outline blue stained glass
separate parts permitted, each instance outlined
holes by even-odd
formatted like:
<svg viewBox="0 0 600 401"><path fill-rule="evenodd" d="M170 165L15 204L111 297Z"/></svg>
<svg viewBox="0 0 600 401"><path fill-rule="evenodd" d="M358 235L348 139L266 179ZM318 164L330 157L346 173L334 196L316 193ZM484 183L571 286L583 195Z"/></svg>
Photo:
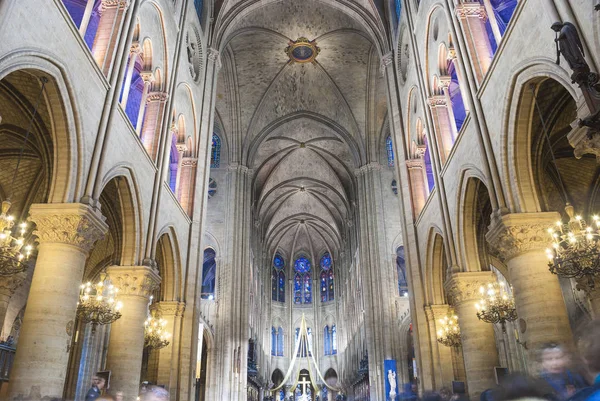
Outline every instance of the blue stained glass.
<svg viewBox="0 0 600 401"><path fill-rule="evenodd" d="M448 72L451 78L450 85L449 83L448 89L456 126L456 131L459 132L460 131L466 117L466 112L461 92L460 85L454 61L450 61L448 64ZM454 141L457 138L453 138Z"/></svg>
<svg viewBox="0 0 600 401"><path fill-rule="evenodd" d="M213 168L219 168L220 166L221 139L217 134L213 133L212 137L211 154L211 162L210 167Z"/></svg>
<svg viewBox="0 0 600 401"><path fill-rule="evenodd" d="M327 274L324 270L321 274L320 278L321 292L321 302L327 302L328 288L328 283Z"/></svg>
<svg viewBox="0 0 600 401"><path fill-rule="evenodd" d="M430 193L433 189L435 184L433 171L429 149L427 142L427 138L425 136L424 138L425 152L424 156L425 172L426 170L427 183L429 191Z"/></svg>
<svg viewBox="0 0 600 401"><path fill-rule="evenodd" d="M402 7L401 0L395 0L395 6L396 18L399 22Z"/></svg>
<svg viewBox="0 0 600 401"><path fill-rule="evenodd" d="M310 261L306 258L305 257L301 257L296 260L294 267L297 273L305 273L310 271L311 267Z"/></svg>
<svg viewBox="0 0 600 401"><path fill-rule="evenodd" d="M212 248L208 248L204 250L203 273L202 280L201 299L213 299L214 295L216 278L216 252Z"/></svg>
<svg viewBox="0 0 600 401"><path fill-rule="evenodd" d="M272 299L273 301L277 301L278 299L278 276L276 271L273 271L272 274Z"/></svg>
<svg viewBox="0 0 600 401"><path fill-rule="evenodd" d="M320 264L321 264L321 268L328 271L332 264L332 260L330 254L327 252L322 256Z"/></svg>
<svg viewBox="0 0 600 401"><path fill-rule="evenodd" d="M273 264L277 269L281 269L285 266L285 262L283 258L280 254L276 254L273 260Z"/></svg>
<svg viewBox="0 0 600 401"><path fill-rule="evenodd" d="M203 0L194 0L194 4L197 15L200 22L202 22L202 18Z"/></svg>
<svg viewBox="0 0 600 401"><path fill-rule="evenodd" d="M334 274L333 270L330 270L328 274L328 283L329 287L328 290L328 298L330 301L334 300Z"/></svg>
<svg viewBox="0 0 600 401"><path fill-rule="evenodd" d="M322 395L321 399L324 400L328 400L328 388L325 386L323 386L322 391Z"/></svg>
<svg viewBox="0 0 600 401"><path fill-rule="evenodd" d="M300 274L296 274L294 278L294 303L297 304L302 304L303 297L302 296L302 277Z"/></svg>
<svg viewBox="0 0 600 401"><path fill-rule="evenodd" d="M393 181L392 179L391 187L394 194L395 195L399 194L398 193L397 181L394 179Z"/></svg>
<svg viewBox="0 0 600 401"><path fill-rule="evenodd" d="M337 354L337 334L336 325L333 325L332 328L331 342L332 346L332 354Z"/></svg>
<svg viewBox="0 0 600 401"><path fill-rule="evenodd" d="M324 354L326 355L330 355L331 353L331 340L330 335L329 326L325 326L324 331Z"/></svg>
<svg viewBox="0 0 600 401"><path fill-rule="evenodd" d="M283 328L281 327L279 327L277 337L277 356L283 356L284 354L284 350L283 352L284 346L284 339Z"/></svg>
<svg viewBox="0 0 600 401"><path fill-rule="evenodd" d="M272 338L271 351L271 355L276 356L277 337L277 333L275 327L272 327Z"/></svg>
<svg viewBox="0 0 600 401"><path fill-rule="evenodd" d="M394 167L394 158L393 143L390 135L386 139L386 146L388 162L388 166L390 167Z"/></svg>
<svg viewBox="0 0 600 401"><path fill-rule="evenodd" d="M309 274L304 275L304 304L308 304L312 303L312 292L311 279Z"/></svg>
<svg viewBox="0 0 600 401"><path fill-rule="evenodd" d="M278 272L278 301L281 302L285 302L285 275L283 271Z"/></svg>

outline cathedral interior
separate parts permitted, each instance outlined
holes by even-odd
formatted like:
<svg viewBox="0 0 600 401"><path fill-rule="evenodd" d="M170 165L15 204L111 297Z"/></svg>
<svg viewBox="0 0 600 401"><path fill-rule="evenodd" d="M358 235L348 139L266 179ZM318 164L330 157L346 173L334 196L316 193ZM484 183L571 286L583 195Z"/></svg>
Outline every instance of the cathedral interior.
<svg viewBox="0 0 600 401"><path fill-rule="evenodd" d="M165 388L172 401L395 401L411 386L417 393L447 388L475 399L512 372L539 373L538 349L549 342L572 347L582 326L600 315L600 189L600 2L587 0L3 0L0 9L0 400L88 400L90 387L122 401L134 401L149 384Z"/></svg>

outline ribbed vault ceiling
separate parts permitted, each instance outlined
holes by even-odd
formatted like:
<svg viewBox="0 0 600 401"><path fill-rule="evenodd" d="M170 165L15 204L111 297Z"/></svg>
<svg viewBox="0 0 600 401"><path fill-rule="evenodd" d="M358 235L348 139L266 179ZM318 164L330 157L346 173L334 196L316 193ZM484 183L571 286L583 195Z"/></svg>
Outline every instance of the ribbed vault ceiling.
<svg viewBox="0 0 600 401"><path fill-rule="evenodd" d="M253 205L266 249L271 255L278 250L293 258L300 252L308 253L314 261L326 250L335 255L342 248L348 225L353 219L352 203L355 198L355 169L365 163L366 155L365 144L370 133L381 127L385 113L385 97L376 97L372 77L378 76L380 59L374 46L354 19L321 1L306 1L284 0L256 10L238 21L235 33L221 54L223 66L218 82L217 107L219 122L228 138L230 159L247 165L253 172ZM315 40L320 51L315 63L301 64L290 62L285 50L289 43L300 37Z"/></svg>

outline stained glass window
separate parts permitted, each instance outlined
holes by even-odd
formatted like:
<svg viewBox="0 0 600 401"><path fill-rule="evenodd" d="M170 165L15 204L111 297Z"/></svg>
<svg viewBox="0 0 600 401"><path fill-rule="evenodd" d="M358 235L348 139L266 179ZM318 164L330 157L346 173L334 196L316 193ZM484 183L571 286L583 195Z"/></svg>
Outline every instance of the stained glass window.
<svg viewBox="0 0 600 401"><path fill-rule="evenodd" d="M396 195L398 194L398 189L397 182L394 178L391 183L392 192Z"/></svg>
<svg viewBox="0 0 600 401"><path fill-rule="evenodd" d="M219 168L220 166L221 139L217 134L213 133L212 137L211 156L211 162L210 167L213 168Z"/></svg>
<svg viewBox="0 0 600 401"><path fill-rule="evenodd" d="M456 69L455 60L448 61L448 73L451 79L448 88L451 103L457 132L461 130L463 124L466 117L466 110L464 104L459 81L458 75ZM453 138L454 141L457 138Z"/></svg>
<svg viewBox="0 0 600 401"><path fill-rule="evenodd" d="M401 11L402 3L401 5L401 0L395 0L395 5L396 19L398 20L400 19Z"/></svg>
<svg viewBox="0 0 600 401"><path fill-rule="evenodd" d="M200 22L202 22L202 18L203 0L194 0L194 4L197 15Z"/></svg>
<svg viewBox="0 0 600 401"><path fill-rule="evenodd" d="M285 262L283 258L280 254L276 254L273 260L272 275L272 300L278 302L285 302L285 271L284 273Z"/></svg>
<svg viewBox="0 0 600 401"><path fill-rule="evenodd" d="M294 304L308 304L312 303L312 293L311 270L311 263L306 257L299 257L296 261L294 265L295 274L294 279Z"/></svg>
<svg viewBox="0 0 600 401"><path fill-rule="evenodd" d="M209 199L213 197L217 192L217 183L213 178L209 178L208 191L208 197Z"/></svg>
<svg viewBox="0 0 600 401"><path fill-rule="evenodd" d="M398 279L398 283L399 295L404 297L408 295L408 286L406 278L406 265L405 261L404 246L399 246L396 252L397 254L397 260L396 258L397 265Z"/></svg>
<svg viewBox="0 0 600 401"><path fill-rule="evenodd" d="M321 265L320 284L321 302L326 302L334 300L334 274L332 266L332 259L329 253L327 252L321 257Z"/></svg>
<svg viewBox="0 0 600 401"><path fill-rule="evenodd" d="M206 248L204 252L203 267L202 285L201 294L201 298L210 300L214 299L215 286L216 278L216 252L211 248Z"/></svg>
<svg viewBox="0 0 600 401"><path fill-rule="evenodd" d="M168 182L169 186L172 192L175 193L177 184L177 174L179 163L179 155L176 144L177 137L173 134L171 145L169 156L169 162L168 175L169 173Z"/></svg>
<svg viewBox="0 0 600 401"><path fill-rule="evenodd" d="M386 139L386 146L388 162L388 166L390 167L394 167L394 158L393 143L390 135Z"/></svg>
<svg viewBox="0 0 600 401"><path fill-rule="evenodd" d="M336 325L333 325L331 330L332 332L331 338L331 342L332 354L337 354L337 334Z"/></svg>
<svg viewBox="0 0 600 401"><path fill-rule="evenodd" d="M276 356L277 341L277 332L275 328L276 327L272 327L271 351L271 355L274 356Z"/></svg>
<svg viewBox="0 0 600 401"><path fill-rule="evenodd" d="M331 355L331 343L330 330L328 324L324 329L324 354L327 355Z"/></svg>
<svg viewBox="0 0 600 401"><path fill-rule="evenodd" d="M306 347L300 346L297 353L297 356L301 357L312 356L312 330L309 326L309 328L307 328L307 342ZM298 344L300 328L296 328L295 331L295 339L294 348ZM308 349L308 355L307 352L307 347Z"/></svg>
<svg viewBox="0 0 600 401"><path fill-rule="evenodd" d="M284 337L283 328L279 326L277 337L277 356L284 356Z"/></svg>

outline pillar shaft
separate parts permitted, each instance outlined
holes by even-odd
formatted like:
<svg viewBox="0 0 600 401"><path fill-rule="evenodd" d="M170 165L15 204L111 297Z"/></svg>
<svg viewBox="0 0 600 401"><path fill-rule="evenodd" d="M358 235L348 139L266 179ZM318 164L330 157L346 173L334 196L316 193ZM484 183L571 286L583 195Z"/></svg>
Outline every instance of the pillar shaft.
<svg viewBox="0 0 600 401"><path fill-rule="evenodd" d="M152 92L148 94L145 109L145 115L143 124L141 127L141 139L150 157L156 161L158 150L160 131L162 124L162 120L165 109L165 103L168 97L168 94L164 92Z"/></svg>
<svg viewBox="0 0 600 401"><path fill-rule="evenodd" d="M455 313L449 305L431 305L426 307L426 314L430 328L430 339L434 353L434 376L435 389L439 389L443 387L451 388L454 377L453 361L452 348L443 345L437 341L437 332L440 328L439 321L445 317Z"/></svg>
<svg viewBox="0 0 600 401"><path fill-rule="evenodd" d="M499 366L499 362L493 326L477 319L475 304L479 299L479 288L487 283L497 280L492 272L466 272L454 274L446 284L446 290L451 299L457 315L461 332L462 347L469 395L471 399L477 399L484 390L495 387L495 380L494 367Z"/></svg>
<svg viewBox="0 0 600 401"><path fill-rule="evenodd" d="M542 344L548 342L556 342L569 344L573 341L566 308L557 276L549 272L548 259L545 252L551 241L547 229L560 219L559 213L521 213L519 214L508 214L492 222L491 228L486 237L489 243L496 248L507 265L519 319L519 327L530 353L535 353ZM535 361L535 355L531 355L529 361Z"/></svg>
<svg viewBox="0 0 600 401"><path fill-rule="evenodd" d="M19 340L18 348L9 385L9 397L28 396L33 387L38 387L42 397L62 398L69 356L69 349L78 299L86 258L94 242L103 236L107 229L102 216L87 205L77 204L34 204L30 210L31 219L37 224L36 233L39 239L38 255Z"/></svg>
<svg viewBox="0 0 600 401"><path fill-rule="evenodd" d="M108 269L108 273L112 282L119 290L119 299L123 304L122 317L112 324L107 359L107 369L111 371L111 392L122 391L124 395L124 401L135 401L138 395L139 390L144 343L144 323L148 315L148 305L151 294L160 283L160 277L152 268L144 266L113 266Z"/></svg>
<svg viewBox="0 0 600 401"><path fill-rule="evenodd" d="M414 213L413 215L415 219L418 217L426 202L428 194L427 191L425 166L423 158L417 158L415 159L411 159L406 161L410 181L411 195L413 203Z"/></svg>
<svg viewBox="0 0 600 401"><path fill-rule="evenodd" d="M136 42L131 45L130 52L129 62L126 73L125 78L123 91L122 93L121 106L125 109L127 105L133 74L138 55L140 54L141 50L140 44Z"/></svg>
<svg viewBox="0 0 600 401"><path fill-rule="evenodd" d="M23 272L7 277L2 277L0 280L0 327L4 327L6 315L8 308L9 303L12 296L18 287L20 287L23 282L27 276L27 272ZM5 336L8 337L9 333Z"/></svg>
<svg viewBox="0 0 600 401"><path fill-rule="evenodd" d="M435 127L435 131L438 142L441 146L439 157L444 164L453 146L453 130L451 124L455 123L450 120L449 107L445 95L437 95L429 98L429 104L431 109Z"/></svg>
<svg viewBox="0 0 600 401"><path fill-rule="evenodd" d="M457 6L456 11L465 32L465 38L472 56L471 59L478 83L482 81L490 66L493 56L491 45L487 33L486 26L485 26L487 18L486 8L477 1L472 3L464 3Z"/></svg>
<svg viewBox="0 0 600 401"><path fill-rule="evenodd" d="M167 331L172 334L171 340L168 346L159 350L157 380L157 384L162 385L170 392L172 401L176 399L179 379L178 374L178 352L180 343L179 338L181 325L181 321L185 307L185 303L175 301L171 302L167 302L163 301L158 304L158 309L161 315L167 322Z"/></svg>

